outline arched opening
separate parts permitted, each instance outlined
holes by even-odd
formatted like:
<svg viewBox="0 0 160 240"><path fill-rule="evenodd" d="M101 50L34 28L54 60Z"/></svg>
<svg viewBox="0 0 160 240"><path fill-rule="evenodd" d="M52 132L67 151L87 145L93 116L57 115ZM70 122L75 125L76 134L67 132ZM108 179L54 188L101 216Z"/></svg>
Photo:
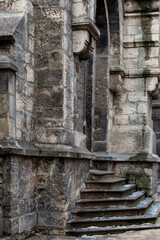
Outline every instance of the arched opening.
<svg viewBox="0 0 160 240"><path fill-rule="evenodd" d="M108 88L109 66L109 37L108 24L106 4L103 0L99 0L98 2L97 0L96 20L96 24L100 31L101 36L100 37L96 44L96 67L95 88L95 96L94 117L95 115L94 122L94 143L93 150L96 152L102 152L100 151L106 152L107 140L106 141L107 136L108 114L108 106L107 102Z"/></svg>

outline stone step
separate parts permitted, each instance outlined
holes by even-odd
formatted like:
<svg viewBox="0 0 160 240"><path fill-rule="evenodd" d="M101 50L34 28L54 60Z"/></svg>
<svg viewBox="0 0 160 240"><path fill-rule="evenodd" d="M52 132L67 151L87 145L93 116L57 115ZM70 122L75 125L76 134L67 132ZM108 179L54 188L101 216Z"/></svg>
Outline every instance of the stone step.
<svg viewBox="0 0 160 240"><path fill-rule="evenodd" d="M121 186L127 183L127 179L125 178L121 178L115 177L113 178L109 178L105 180L93 181L87 181L86 184L86 188L107 189L115 188L116 187Z"/></svg>
<svg viewBox="0 0 160 240"><path fill-rule="evenodd" d="M127 230L132 230L137 227L137 228L141 228L142 226L141 224L147 223L147 224L143 226L153 226L153 223L156 223L156 218L157 220L160 210L160 203L154 203L152 207L150 207L146 214L139 216L135 216L115 217L111 217L107 218L103 217L99 218L87 218L75 219L68 222L68 227L73 229L67 231L67 234L79 236L82 235L102 235L110 233L113 233L112 229L114 229L114 233L120 230L126 231ZM137 225L139 226L134 226Z"/></svg>
<svg viewBox="0 0 160 240"><path fill-rule="evenodd" d="M88 217L104 217L121 216L125 216L140 215L145 214L145 213L152 204L153 203L153 199L150 198L146 198L146 199L139 202L136 206L132 207L116 207L100 208L82 209L76 209L72 211L72 216L73 214L74 218L78 218L83 217L83 218Z"/></svg>
<svg viewBox="0 0 160 240"><path fill-rule="evenodd" d="M77 208L83 208L100 207L106 207L123 206L131 206L135 205L139 202L145 198L145 192L143 191L137 191L127 197L121 198L112 198L94 199L80 199L76 204Z"/></svg>
<svg viewBox="0 0 160 240"><path fill-rule="evenodd" d="M136 185L134 184L128 184L121 187L112 189L85 189L81 191L81 197L82 199L89 198L91 199L96 198L100 198L117 197L123 197L132 193L136 190Z"/></svg>
<svg viewBox="0 0 160 240"><path fill-rule="evenodd" d="M114 172L110 171L106 171L98 170L91 169L89 172L91 177L91 180L102 180L107 179L114 176Z"/></svg>
<svg viewBox="0 0 160 240"><path fill-rule="evenodd" d="M158 229L160 228L160 224L155 224L148 223L141 225L123 226L111 226L100 228L99 227L95 228L88 228L87 230L83 228L70 230L67 229L66 231L66 235L69 236L75 236L77 237L84 236L86 240L86 236L96 236L107 235L106 238L107 240L108 235L106 234L116 234L123 233L127 231L136 231L143 230L154 229ZM93 239L91 238L89 237L89 239Z"/></svg>

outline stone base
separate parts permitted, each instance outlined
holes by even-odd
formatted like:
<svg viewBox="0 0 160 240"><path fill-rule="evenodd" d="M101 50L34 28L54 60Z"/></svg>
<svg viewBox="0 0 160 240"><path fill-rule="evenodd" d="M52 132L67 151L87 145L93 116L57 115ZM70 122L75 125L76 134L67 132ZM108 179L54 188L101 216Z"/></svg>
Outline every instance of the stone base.
<svg viewBox="0 0 160 240"><path fill-rule="evenodd" d="M80 190L84 187L84 183L88 176L90 165L90 159L70 158L47 156L25 156L12 154L6 155L4 153L0 156L3 160L2 166L2 183L3 187L2 192L2 200L3 218L4 226L0 223L1 231L6 235L10 235L14 238L22 239L29 235L34 231L41 229L42 232L49 234L54 234L59 233L64 234L64 230L67 218L70 218L70 212L75 206L76 201L80 196Z"/></svg>

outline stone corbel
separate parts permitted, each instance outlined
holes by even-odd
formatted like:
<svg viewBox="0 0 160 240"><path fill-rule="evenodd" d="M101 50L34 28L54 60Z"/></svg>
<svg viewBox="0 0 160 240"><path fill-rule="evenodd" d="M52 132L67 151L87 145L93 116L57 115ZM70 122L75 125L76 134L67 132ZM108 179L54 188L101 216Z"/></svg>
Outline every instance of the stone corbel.
<svg viewBox="0 0 160 240"><path fill-rule="evenodd" d="M93 47L92 42L93 44L93 39L96 40L100 37L100 33L98 29L94 23L90 18L76 18L78 19L74 19L72 24L73 34L73 53L78 56L80 60L87 60L90 58L90 54L92 53L94 48Z"/></svg>
<svg viewBox="0 0 160 240"><path fill-rule="evenodd" d="M153 98L151 99L158 99L159 98L160 90L160 76L158 76L158 83L156 83L155 89L153 91L149 91L149 95Z"/></svg>
<svg viewBox="0 0 160 240"><path fill-rule="evenodd" d="M110 90L113 92L117 92L121 89L123 85L123 81L125 74L125 73L124 69L119 67L115 67L114 69L114 67L110 69Z"/></svg>

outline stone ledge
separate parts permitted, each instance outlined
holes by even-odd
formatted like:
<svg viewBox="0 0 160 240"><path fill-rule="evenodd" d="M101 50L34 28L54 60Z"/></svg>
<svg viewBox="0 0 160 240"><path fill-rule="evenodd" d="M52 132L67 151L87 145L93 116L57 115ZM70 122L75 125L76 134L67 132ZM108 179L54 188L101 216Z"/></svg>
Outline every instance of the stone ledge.
<svg viewBox="0 0 160 240"><path fill-rule="evenodd" d="M0 155L19 155L26 156L45 157L50 157L65 158L92 159L94 158L94 154L89 151L85 148L82 148L74 146L63 145L43 144L39 144L26 142L18 141L1 141L0 144Z"/></svg>
<svg viewBox="0 0 160 240"><path fill-rule="evenodd" d="M96 25L95 24L90 18L74 18L73 20L72 27L73 31L86 30L90 33L95 40L97 40L100 36L100 32Z"/></svg>
<svg viewBox="0 0 160 240"><path fill-rule="evenodd" d="M99 160L113 162L145 162L156 163L160 163L160 157L159 157L155 154L149 154L144 152L138 153L110 153L100 152L96 152L95 155L95 160Z"/></svg>
<svg viewBox="0 0 160 240"><path fill-rule="evenodd" d="M148 16L159 16L159 12L148 12L144 13L138 12L134 13L130 12L132 13L125 13L124 16L127 17L140 17L145 16L143 17Z"/></svg>
<svg viewBox="0 0 160 240"><path fill-rule="evenodd" d="M15 62L6 56L4 56L0 55L0 69L9 69L15 71L15 72L18 71L18 67L16 66Z"/></svg>
<svg viewBox="0 0 160 240"><path fill-rule="evenodd" d="M135 69L131 70L125 70L125 76L134 77L134 78L141 77L141 78L146 77L158 77L160 74L160 69L151 69L153 70L145 69Z"/></svg>

